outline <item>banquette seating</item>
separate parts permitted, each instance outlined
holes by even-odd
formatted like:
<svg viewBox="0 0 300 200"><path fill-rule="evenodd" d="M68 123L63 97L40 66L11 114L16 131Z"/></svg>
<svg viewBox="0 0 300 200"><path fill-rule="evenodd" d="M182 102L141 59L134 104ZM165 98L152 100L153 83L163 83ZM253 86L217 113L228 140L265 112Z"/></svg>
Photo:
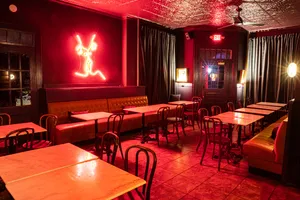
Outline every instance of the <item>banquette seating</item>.
<svg viewBox="0 0 300 200"><path fill-rule="evenodd" d="M248 157L248 161L249 167L257 168L277 174L281 175L282 173L283 157L284 155L285 141L287 125L287 116L285 115L275 122L267 127L262 131L250 140L245 143L243 147L244 147L244 154ZM274 140L272 136L272 131L276 136ZM276 126L278 129L276 130Z"/></svg>
<svg viewBox="0 0 300 200"><path fill-rule="evenodd" d="M147 96L138 96L134 97L117 98L105 99L85 100L81 101L61 102L56 102L48 103L48 114L54 114L58 116L58 124L56 128L54 139L55 144L60 144L69 142L72 143L92 139L96 138L95 137L94 121L75 122L71 120L69 116L69 112L79 112L83 111L94 112L106 112L117 113L122 111L124 107L131 106L144 106L148 105L148 101ZM141 128L142 120L141 114L137 113L130 113L125 115L121 130L121 132L124 132ZM98 128L99 132L106 131L107 125L107 119L99 119L98 122ZM145 124L155 121L156 117L155 113L151 114L145 114Z"/></svg>

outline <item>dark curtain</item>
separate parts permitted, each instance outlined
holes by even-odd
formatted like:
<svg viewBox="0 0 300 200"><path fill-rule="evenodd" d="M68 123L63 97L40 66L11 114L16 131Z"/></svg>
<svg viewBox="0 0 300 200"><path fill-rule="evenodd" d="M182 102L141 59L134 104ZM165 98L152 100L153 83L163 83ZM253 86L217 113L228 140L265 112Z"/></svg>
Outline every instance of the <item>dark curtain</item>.
<svg viewBox="0 0 300 200"><path fill-rule="evenodd" d="M169 101L169 98L172 93L174 93L175 81L176 62L175 53L175 47L176 39L175 35L171 34L167 32L149 27L142 24L140 34L140 62L139 69L140 85L146 86L146 94L148 97L149 104L165 103Z"/></svg>
<svg viewBox="0 0 300 200"><path fill-rule="evenodd" d="M288 34L273 36L258 37L249 39L248 58L247 81L247 96L256 102L262 101L279 102L288 102L293 96L295 78L288 77L287 70L289 63L294 62L299 65L300 61L300 36L299 32L294 34Z"/></svg>

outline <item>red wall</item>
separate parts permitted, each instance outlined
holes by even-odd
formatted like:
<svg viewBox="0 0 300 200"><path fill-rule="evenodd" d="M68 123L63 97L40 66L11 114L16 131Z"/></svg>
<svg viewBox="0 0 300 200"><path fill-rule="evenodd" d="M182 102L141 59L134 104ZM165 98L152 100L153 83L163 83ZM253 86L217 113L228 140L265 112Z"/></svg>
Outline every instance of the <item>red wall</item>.
<svg viewBox="0 0 300 200"><path fill-rule="evenodd" d="M79 84L84 83L101 84L104 82L98 77L81 78L74 76L74 71L83 71L80 67L80 59L74 50L77 43L75 35L80 34L84 44L88 43L92 34L95 33L97 34L95 41L98 45L98 49L93 53L94 69L100 69L107 78L106 85L121 85L122 63L122 23L121 19L110 17L87 11L43 0L39 1L24 1L16 0L13 2L18 8L17 13L12 13L8 10L8 6L11 1L5 0L1 0L0 7L0 25L5 28L9 27L17 29L33 31L37 33L37 60L41 60L41 66L43 73L43 84Z"/></svg>

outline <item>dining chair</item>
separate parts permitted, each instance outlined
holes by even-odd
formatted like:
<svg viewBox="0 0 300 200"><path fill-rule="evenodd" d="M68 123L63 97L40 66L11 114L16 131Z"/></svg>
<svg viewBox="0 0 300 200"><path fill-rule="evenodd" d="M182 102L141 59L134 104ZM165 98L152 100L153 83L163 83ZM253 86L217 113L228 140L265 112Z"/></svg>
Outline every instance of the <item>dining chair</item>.
<svg viewBox="0 0 300 200"><path fill-rule="evenodd" d="M174 131L174 126L176 129L176 133L178 137L178 139L180 139L179 134L178 128L180 124L181 125L182 131L185 136L186 134L184 128L184 105L180 104L182 105L177 105L176 108L175 113L175 117L168 117L167 120L168 124L172 124L173 126L173 133Z"/></svg>
<svg viewBox="0 0 300 200"><path fill-rule="evenodd" d="M228 102L227 105L228 111L234 112L233 111L235 110L235 106L233 102Z"/></svg>
<svg viewBox="0 0 300 200"><path fill-rule="evenodd" d="M11 116L9 114L5 113L0 113L0 126L5 125L10 125L11 123Z"/></svg>
<svg viewBox="0 0 300 200"><path fill-rule="evenodd" d="M56 115L52 114L45 114L41 116L39 120L39 125L47 130L45 133L41 132L38 139L34 139L32 142L32 144L27 145L30 146L30 149L38 149L48 147L54 144L54 132L58 121L58 117ZM26 144L23 144L23 148L27 148Z"/></svg>
<svg viewBox="0 0 300 200"><path fill-rule="evenodd" d="M239 100L237 103L238 104L238 108L243 108L243 104L242 101Z"/></svg>
<svg viewBox="0 0 300 200"><path fill-rule="evenodd" d="M8 154L19 152L26 150L32 149L32 143L34 135L34 133L35 133L33 128L22 128L20 129L19 129L12 131L6 135L4 143L6 152ZM24 140L25 142L26 143L22 144Z"/></svg>
<svg viewBox="0 0 300 200"><path fill-rule="evenodd" d="M193 131L195 129L194 126L195 121L197 120L198 127L200 128L200 125L198 123L198 110L200 107L201 101L193 101L192 108L192 110L188 110L184 112L184 115L188 122L190 122L190 124L189 125L193 127Z"/></svg>
<svg viewBox="0 0 300 200"><path fill-rule="evenodd" d="M159 108L156 114L156 121L152 122L147 125L150 130L154 129L155 131L156 136L156 140L159 146L159 134L161 131L162 135L162 136L166 137L167 144L168 142L168 135L169 133L167 128L168 124L167 118L168 118L170 111L170 107L166 106L167 107L163 107Z"/></svg>
<svg viewBox="0 0 300 200"><path fill-rule="evenodd" d="M102 137L100 146L99 151L99 156L103 161L103 154L106 154L107 156L107 162L113 165L114 165L115 160L119 144L120 144L119 139L119 138L115 133L111 132L105 132ZM111 150L111 146L113 147ZM111 156L111 160L110 158Z"/></svg>
<svg viewBox="0 0 300 200"><path fill-rule="evenodd" d="M203 122L204 126L205 134L204 148L200 163L202 166L208 143L213 143L213 145L212 160L215 156L215 150L217 144L219 146L218 163L218 171L220 171L220 168L221 160L224 155L227 156L227 160L229 163L229 158L231 141L230 138L224 136L222 127L223 123L220 119L207 116L203 118Z"/></svg>
<svg viewBox="0 0 300 200"><path fill-rule="evenodd" d="M135 189L135 192L138 194L134 196L137 196L141 198L141 199L150 200L151 192L151 188L156 168L157 163L157 159L156 154L154 151L149 148L142 146L138 145L135 145L131 146L126 150L125 155L124 167L126 171L129 171L129 160L128 160L130 151L134 151L135 153L135 174L137 177L140 173L139 172L139 168L141 168L141 165L139 163L140 160L144 162L145 162L145 166L142 167L143 171L143 178L146 182L146 184L142 186L142 190L141 192L139 188ZM134 198L132 192L127 193L131 198L132 199L137 199L135 198ZM143 158L146 157L145 159L139 159L142 154L140 153L144 154Z"/></svg>
<svg viewBox="0 0 300 200"><path fill-rule="evenodd" d="M196 150L197 152L202 142L203 136L205 134L205 130L203 128L204 125L203 124L204 121L203 120L204 117L209 116L209 111L205 108L200 108L198 111L198 119L200 126L200 138L196 148Z"/></svg>
<svg viewBox="0 0 300 200"><path fill-rule="evenodd" d="M214 116L222 113L222 110L220 106L214 105L211 107L211 112L212 116Z"/></svg>
<svg viewBox="0 0 300 200"><path fill-rule="evenodd" d="M107 122L107 131L105 132L100 133L96 133L95 148L97 154L99 154L101 150L101 143L106 132L107 133L112 133L118 136L119 137L120 135L122 125L124 117L124 114L118 113L120 114L113 114L108 117ZM119 138L118 142L118 147L119 147L122 158L124 159L124 157L121 142Z"/></svg>

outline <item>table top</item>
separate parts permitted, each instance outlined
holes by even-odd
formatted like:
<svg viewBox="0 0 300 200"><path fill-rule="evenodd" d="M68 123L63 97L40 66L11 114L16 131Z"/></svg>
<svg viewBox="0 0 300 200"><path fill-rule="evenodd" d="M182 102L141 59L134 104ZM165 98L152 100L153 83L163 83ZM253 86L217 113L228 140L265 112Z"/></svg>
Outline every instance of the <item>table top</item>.
<svg viewBox="0 0 300 200"><path fill-rule="evenodd" d="M143 106L139 107L129 108L124 109L124 110L132 112L141 113L143 113L156 112L159 108L164 107L170 107L170 109L175 109L176 107L175 105L163 104L157 104L153 105Z"/></svg>
<svg viewBox="0 0 300 200"><path fill-rule="evenodd" d="M10 133L12 131L23 128L33 128L35 132L35 133L46 132L47 130L38 125L35 124L31 122L28 122L24 123L20 123L8 125L0 126L0 139L4 139L8 133Z"/></svg>
<svg viewBox="0 0 300 200"><path fill-rule="evenodd" d="M146 181L99 159L98 159L63 168L39 175L11 183L6 185L6 187L14 199L23 200L32 200L45 199L49 200L66 199L97 199L102 200L113 199L145 184Z"/></svg>
<svg viewBox="0 0 300 200"><path fill-rule="evenodd" d="M272 106L262 105L255 104L252 104L247 106L249 108L259 109L270 110L276 111L281 109L281 107Z"/></svg>
<svg viewBox="0 0 300 200"><path fill-rule="evenodd" d="M186 105L191 105L195 102L191 101L171 101L173 102L168 102L168 104L175 105L185 104Z"/></svg>
<svg viewBox="0 0 300 200"><path fill-rule="evenodd" d="M108 118L111 114L112 116L112 113L104 112L93 112L91 113L79 114L75 115L71 115L72 118L81 119L79 120L87 121L100 119L104 118Z"/></svg>
<svg viewBox="0 0 300 200"><path fill-rule="evenodd" d="M0 175L4 182L7 183L13 182L24 178L33 176L47 172L56 169L72 165L90 160L97 159L98 157L71 144L67 142L67 144L58 145L45 148L18 153L6 156L0 157L0 161L1 165L0 170Z"/></svg>
<svg viewBox="0 0 300 200"><path fill-rule="evenodd" d="M256 104L260 105L275 106L279 107L283 107L287 105L288 104L281 103L267 102L260 102Z"/></svg>
<svg viewBox="0 0 300 200"><path fill-rule="evenodd" d="M258 115L249 114L234 112L225 112L215 116L212 116L218 118L224 123L226 123L236 125L246 126L251 124L255 122L264 118L264 116Z"/></svg>
<svg viewBox="0 0 300 200"><path fill-rule="evenodd" d="M239 108L241 109L236 109L235 112L249 113L253 114L264 115L269 115L275 112L271 110L268 110L257 109L249 108Z"/></svg>

